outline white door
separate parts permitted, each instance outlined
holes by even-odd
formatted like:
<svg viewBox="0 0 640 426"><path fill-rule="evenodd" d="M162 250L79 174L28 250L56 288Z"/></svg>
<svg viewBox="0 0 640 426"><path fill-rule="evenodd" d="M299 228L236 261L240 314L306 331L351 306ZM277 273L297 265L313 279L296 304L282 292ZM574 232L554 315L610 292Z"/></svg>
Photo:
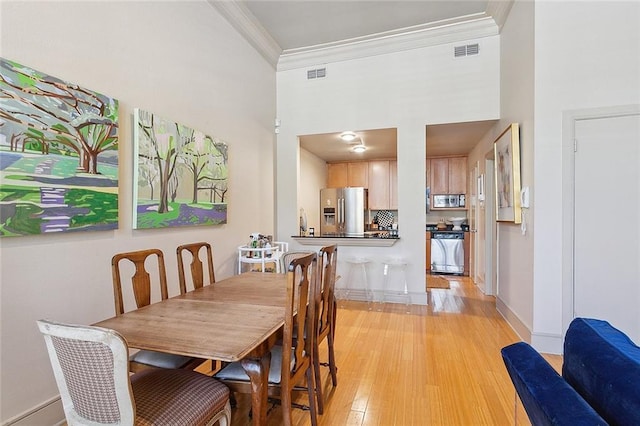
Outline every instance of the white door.
<svg viewBox="0 0 640 426"><path fill-rule="evenodd" d="M579 120L575 122L576 151L575 155L574 230L574 316L593 317L606 320L627 333L631 338L640 343L640 235L640 115L632 115Z"/></svg>

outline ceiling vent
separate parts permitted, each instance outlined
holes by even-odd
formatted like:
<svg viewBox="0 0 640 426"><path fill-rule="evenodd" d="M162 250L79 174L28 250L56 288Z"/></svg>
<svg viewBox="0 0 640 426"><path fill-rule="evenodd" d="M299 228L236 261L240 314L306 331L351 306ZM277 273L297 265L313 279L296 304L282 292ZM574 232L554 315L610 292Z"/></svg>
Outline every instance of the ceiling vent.
<svg viewBox="0 0 640 426"><path fill-rule="evenodd" d="M461 57L480 54L479 53L479 44L474 44L459 46L455 46L454 49L454 57Z"/></svg>
<svg viewBox="0 0 640 426"><path fill-rule="evenodd" d="M326 76L326 67L322 67L322 68L313 69L311 70L307 70L307 79L325 78Z"/></svg>

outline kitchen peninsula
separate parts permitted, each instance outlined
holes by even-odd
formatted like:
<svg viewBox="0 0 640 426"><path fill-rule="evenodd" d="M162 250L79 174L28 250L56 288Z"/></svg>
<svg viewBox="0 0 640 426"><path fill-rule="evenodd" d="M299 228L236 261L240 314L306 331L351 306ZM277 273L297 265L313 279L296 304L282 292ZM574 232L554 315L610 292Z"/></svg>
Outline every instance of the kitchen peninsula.
<svg viewBox="0 0 640 426"><path fill-rule="evenodd" d="M400 238L397 236L389 236L382 232L368 232L361 236L342 236L338 235L332 236L292 236L293 240L302 245L309 246L323 246L335 244L339 246L355 246L378 247L389 247L394 245Z"/></svg>

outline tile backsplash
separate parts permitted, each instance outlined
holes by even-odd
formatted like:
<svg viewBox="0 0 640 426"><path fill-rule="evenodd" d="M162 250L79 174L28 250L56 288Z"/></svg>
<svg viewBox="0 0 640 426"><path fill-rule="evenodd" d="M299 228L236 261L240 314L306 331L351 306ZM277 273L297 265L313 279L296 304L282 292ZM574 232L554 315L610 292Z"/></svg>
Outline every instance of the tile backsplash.
<svg viewBox="0 0 640 426"><path fill-rule="evenodd" d="M466 211L430 211L426 216L425 224L436 224L439 220L444 218L445 221L449 220L449 218L454 217L467 217L467 224L468 222L468 216Z"/></svg>

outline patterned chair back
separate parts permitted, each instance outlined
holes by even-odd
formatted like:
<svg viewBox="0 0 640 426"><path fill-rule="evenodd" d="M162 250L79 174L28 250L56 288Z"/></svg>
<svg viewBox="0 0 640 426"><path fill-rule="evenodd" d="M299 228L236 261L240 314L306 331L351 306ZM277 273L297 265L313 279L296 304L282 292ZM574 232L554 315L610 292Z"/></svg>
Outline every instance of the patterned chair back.
<svg viewBox="0 0 640 426"><path fill-rule="evenodd" d="M98 425L133 425L135 420L135 406L130 385L128 367L128 348L122 336L114 331L96 327L66 325L43 320L38 320L37 324L44 337L67 420L69 426L93 424Z"/></svg>

